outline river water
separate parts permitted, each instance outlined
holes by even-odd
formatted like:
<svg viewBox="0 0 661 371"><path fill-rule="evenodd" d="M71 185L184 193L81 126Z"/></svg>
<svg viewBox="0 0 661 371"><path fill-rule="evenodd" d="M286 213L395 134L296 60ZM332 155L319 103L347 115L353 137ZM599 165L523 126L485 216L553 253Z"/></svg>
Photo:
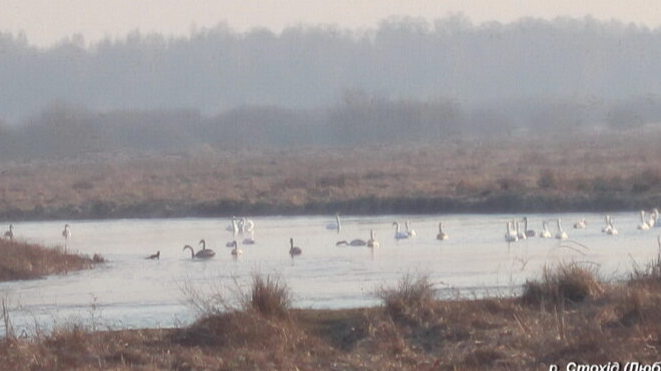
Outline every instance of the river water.
<svg viewBox="0 0 661 371"><path fill-rule="evenodd" d="M661 227L645 232L637 230L638 216L634 212L612 214L619 236L609 236L602 233L603 214L528 214L529 228L539 232L543 220L561 218L570 240L562 241L536 238L509 244L504 239L506 221L523 215L393 215L374 217L343 217L341 233L326 229L326 225L334 221L334 217L254 217L256 245L240 245L244 237L226 231L229 219L166 219L87 221L70 222L72 234L67 249L90 255L100 253L110 262L93 269L35 280L1 283L0 292L10 310L9 314L16 333L28 333L70 324L113 329L181 326L193 322L197 313L188 302L191 288L202 296L222 292L230 302L237 290L247 285L256 272L279 275L294 292L294 306L301 308L345 308L376 305L380 302L374 295L376 288L395 284L406 274L427 274L438 289L440 298L495 296L505 296L517 293L525 280L539 277L544 265L562 261L579 261L599 268L600 275L607 280L624 278L635 264L643 265L658 254L657 237ZM61 234L65 221L15 223L15 235L20 239L53 247L64 243ZM181 250L186 243L198 249L197 242L203 238L218 255L207 261L192 260L189 252ZM335 246L338 240L367 239L372 228L376 233L380 248ZM393 221L402 223L408 219L417 236L404 240L395 240ZM244 254L234 260L225 244L236 238ZM293 259L288 254L290 236L304 253ZM443 221L449 240L439 242L436 238L439 221ZM587 218L588 228L574 231L571 225L582 218ZM161 253L160 261L143 259L157 251ZM556 230L554 221L549 227L554 235Z"/></svg>

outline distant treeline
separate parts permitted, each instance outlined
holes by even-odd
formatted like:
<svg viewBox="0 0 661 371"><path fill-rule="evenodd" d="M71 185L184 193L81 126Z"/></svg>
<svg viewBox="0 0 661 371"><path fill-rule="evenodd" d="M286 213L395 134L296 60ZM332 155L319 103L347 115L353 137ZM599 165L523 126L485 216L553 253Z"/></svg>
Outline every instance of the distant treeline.
<svg viewBox="0 0 661 371"><path fill-rule="evenodd" d="M408 18L387 20L372 30L356 31L325 27L299 26L277 34L261 29L240 34L222 25L192 33L189 38L167 39L159 35L134 33L124 39L87 45L81 37L73 37L50 49L36 49L21 35L0 34L0 154L4 159L38 155L69 155L83 152L211 150L251 146L333 145L430 141L465 135L523 135L528 132L549 135L572 135L575 131L599 128L624 129L661 121L661 30L616 22L561 18L550 21L528 18L507 24L491 23L475 25L459 15L431 22Z"/></svg>
<svg viewBox="0 0 661 371"><path fill-rule="evenodd" d="M480 137L495 138L506 136L572 136L584 131L630 129L644 124L661 122L661 101L649 98L615 102L579 102L547 101L522 102L520 106L469 109L454 101L441 99L425 101L393 100L371 96L360 92L346 93L344 102L327 109L297 110L271 106L242 106L214 116L208 116L194 110L146 111L121 111L99 112L64 104L54 104L17 127L0 124L0 159L9 160L54 156L60 157L99 153L199 153L247 148L273 148L303 146L350 146L420 142L431 143L450 139Z"/></svg>
<svg viewBox="0 0 661 371"><path fill-rule="evenodd" d="M341 101L345 91L361 91L395 100L403 99L419 101L449 98L468 108L495 107L496 111L532 100L556 100L586 104L626 100L643 96L659 97L661 89L661 30L615 22L602 22L590 18L580 19L559 18L552 21L527 18L505 24L495 22L476 25L460 15L431 21L407 18L395 18L384 21L375 29L359 31L317 26L291 27L278 34L262 29L241 33L222 25L197 31L185 38L168 39L160 35L134 33L122 40L109 40L86 46L83 37L72 37L49 49L34 48L22 35L0 34L0 118L15 123L59 100L96 111L151 111L165 109L190 109L213 115L241 106L273 106L299 110L333 106Z"/></svg>

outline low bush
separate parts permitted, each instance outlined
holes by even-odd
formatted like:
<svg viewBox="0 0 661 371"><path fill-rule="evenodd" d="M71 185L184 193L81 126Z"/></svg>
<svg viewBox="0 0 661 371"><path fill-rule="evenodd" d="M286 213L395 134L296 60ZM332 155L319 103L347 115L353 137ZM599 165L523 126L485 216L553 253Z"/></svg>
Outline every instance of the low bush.
<svg viewBox="0 0 661 371"><path fill-rule="evenodd" d="M427 320L434 314L433 305L435 294L435 290L433 284L426 275L418 276L407 274L393 287L381 287L377 289L376 296L384 302L385 310L395 321L401 321L420 324Z"/></svg>
<svg viewBox="0 0 661 371"><path fill-rule="evenodd" d="M595 270L575 263L560 264L554 267L545 267L543 273L541 280L527 281L524 285L521 299L525 303L536 305L552 304L577 303L589 298L597 295L603 291L597 279L597 275Z"/></svg>
<svg viewBox="0 0 661 371"><path fill-rule="evenodd" d="M245 310L253 311L265 316L277 316L282 317L286 316L291 306L292 299L292 295L290 290L286 283L279 277L270 275L264 276L258 274L252 277L252 284L250 292L245 295L242 304Z"/></svg>
<svg viewBox="0 0 661 371"><path fill-rule="evenodd" d="M50 248L18 241L13 241L0 239L0 251L3 257L0 261L0 281L5 281L27 279L34 279L53 274L60 274L77 270L88 269L99 263L103 263L106 261L101 255L95 254L93 258L83 255L68 253L59 248Z"/></svg>

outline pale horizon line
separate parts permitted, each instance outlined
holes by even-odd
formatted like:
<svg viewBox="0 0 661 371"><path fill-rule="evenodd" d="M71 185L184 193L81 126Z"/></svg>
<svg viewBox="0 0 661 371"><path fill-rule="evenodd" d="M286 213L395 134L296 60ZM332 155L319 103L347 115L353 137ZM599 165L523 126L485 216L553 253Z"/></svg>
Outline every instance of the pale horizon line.
<svg viewBox="0 0 661 371"><path fill-rule="evenodd" d="M219 29L226 29L236 34L243 35L265 30L279 37L284 31L302 28L316 28L340 31L346 33L353 33L357 36L365 36L377 30L384 23L392 21L415 20L433 27L435 22L456 18L464 20L472 29L493 24L499 24L505 26L514 25L525 20L534 20L552 22L563 20L569 20L577 22L591 20L603 24L613 23L622 26L632 26L651 32L661 31L661 24L651 25L641 21L633 21L617 18L599 18L592 14L585 14L581 16L571 15L555 15L551 17L532 15L521 16L508 20L489 19L477 21L472 17L463 12L450 12L443 16L433 17L426 17L411 15L392 15L378 19L374 24L363 26L340 25L336 22L328 22L314 23L302 21L290 23L277 27L261 25L252 25L245 27L232 26L228 20L220 20L212 25L197 25L195 21L190 23L187 32L157 30L151 29L141 30L139 26L120 32L103 32L103 36L97 35L85 35L83 31L71 33L52 40L48 42L35 42L28 32L23 29L17 30L0 29L0 36L6 37L10 36L15 40L22 40L27 46L38 49L46 50L73 43L83 48L90 49L105 42L118 43L124 42L135 35L146 38L151 37L161 37L168 41L177 41L191 39L199 35Z"/></svg>

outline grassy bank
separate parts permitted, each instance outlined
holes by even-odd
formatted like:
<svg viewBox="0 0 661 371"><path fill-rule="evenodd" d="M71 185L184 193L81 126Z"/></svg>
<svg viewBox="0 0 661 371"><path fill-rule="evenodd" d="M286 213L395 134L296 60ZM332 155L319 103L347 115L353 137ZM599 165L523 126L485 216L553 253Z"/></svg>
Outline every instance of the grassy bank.
<svg viewBox="0 0 661 371"><path fill-rule="evenodd" d="M568 138L500 138L494 141L476 140L458 140L427 144L347 148L299 148L288 150L259 149L232 152L215 150L167 155L157 154L129 157L105 154L73 159L68 158L0 163L0 220L35 219L85 219L131 217L156 217L303 214L332 214L336 212L357 214L397 213L590 211L624 211L657 207L661 204L661 131L641 131L620 133L616 136L598 134Z"/></svg>
<svg viewBox="0 0 661 371"><path fill-rule="evenodd" d="M368 197L341 201L313 202L298 204L241 201L224 199L202 203L190 203L159 200L130 205L117 204L111 201L96 202L52 208L38 207L31 210L7 209L0 212L0 219L16 221L25 220L74 220L136 218L207 217L229 217L233 215L269 216L276 215L317 215L337 213L355 215L414 214L460 213L497 213L586 212L627 211L647 209L661 205L661 195L653 194L646 195L605 193L589 195L545 195L523 194L511 192L489 192L489 194L466 197L416 197L384 198Z"/></svg>
<svg viewBox="0 0 661 371"><path fill-rule="evenodd" d="M650 363L658 361L661 349L661 260L656 260L646 267L636 269L628 281L616 283L599 282L594 270L573 264L547 268L538 280L526 283L522 296L517 298L443 301L434 300L434 285L424 277L405 277L397 286L380 288L376 293L383 303L380 307L348 310L294 310L289 307L291 294L284 283L276 279L257 277L248 293L242 295L237 306L227 308L226 301L204 298L197 302L202 314L196 323L184 328L173 329L91 332L79 326L71 326L31 339L8 338L0 347L0 370L91 370L96 369L131 370L459 370L548 370L551 364L564 365L570 362L597 364L631 361Z"/></svg>
<svg viewBox="0 0 661 371"><path fill-rule="evenodd" d="M91 258L87 256L65 252L60 248L48 248L37 245L3 239L0 239L0 253L2 257L0 260L0 281L8 281L40 278L48 275L57 274L62 274L68 272L92 268L95 264L104 262L103 258L96 254Z"/></svg>

